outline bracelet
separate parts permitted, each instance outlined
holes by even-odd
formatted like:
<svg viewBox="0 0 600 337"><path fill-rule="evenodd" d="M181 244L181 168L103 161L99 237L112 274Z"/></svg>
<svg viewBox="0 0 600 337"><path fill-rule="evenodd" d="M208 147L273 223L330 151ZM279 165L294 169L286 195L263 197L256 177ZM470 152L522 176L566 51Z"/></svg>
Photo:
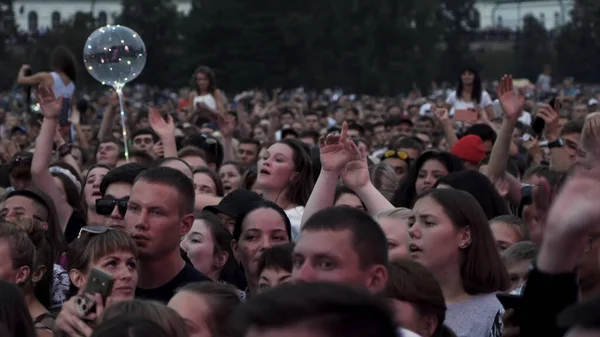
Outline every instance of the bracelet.
<svg viewBox="0 0 600 337"><path fill-rule="evenodd" d="M62 158L71 153L72 148L72 144L70 143L66 143L60 146L59 146L58 150L59 154L59 158Z"/></svg>

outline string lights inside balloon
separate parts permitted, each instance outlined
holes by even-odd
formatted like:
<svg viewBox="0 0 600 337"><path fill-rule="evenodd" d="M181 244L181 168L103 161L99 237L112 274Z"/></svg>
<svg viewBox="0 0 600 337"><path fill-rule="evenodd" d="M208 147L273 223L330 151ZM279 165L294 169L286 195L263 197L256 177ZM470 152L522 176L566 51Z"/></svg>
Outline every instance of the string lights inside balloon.
<svg viewBox="0 0 600 337"><path fill-rule="evenodd" d="M125 156L128 163L129 161L128 141L122 90L127 83L135 79L142 71L146 62L146 47L141 37L134 31L127 27L116 25L107 25L96 30L89 36L85 44L83 54L83 58L86 69L90 74L93 77L104 85L108 85L113 87L118 95L120 106L120 113Z"/></svg>

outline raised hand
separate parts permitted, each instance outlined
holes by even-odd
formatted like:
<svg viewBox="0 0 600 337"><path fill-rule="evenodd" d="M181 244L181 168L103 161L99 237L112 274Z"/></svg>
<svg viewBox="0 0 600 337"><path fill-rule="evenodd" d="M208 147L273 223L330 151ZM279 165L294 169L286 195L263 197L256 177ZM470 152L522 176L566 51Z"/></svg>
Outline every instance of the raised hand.
<svg viewBox="0 0 600 337"><path fill-rule="evenodd" d="M217 121L220 132L224 138L232 138L235 130L235 121L234 117L228 114L224 114L226 115L220 115L217 119Z"/></svg>
<svg viewBox="0 0 600 337"><path fill-rule="evenodd" d="M175 137L175 127L173 119L169 114L168 117L168 121L165 121L160 112L156 107L149 107L148 112L148 117L151 127L158 136L162 139L170 137Z"/></svg>
<svg viewBox="0 0 600 337"><path fill-rule="evenodd" d="M367 151L363 145L359 147L351 141L350 149L351 148L353 156L352 160L345 166L345 170L341 173L342 180L346 186L355 191L360 188L366 185L370 182L370 178L368 166Z"/></svg>
<svg viewBox="0 0 600 337"><path fill-rule="evenodd" d="M323 171L336 172L341 174L347 163L352 160L354 156L351 150L350 143L354 143L348 139L348 126L345 121L342 126L342 130L341 134L329 134L325 136L321 136L319 140L320 154L320 159Z"/></svg>
<svg viewBox="0 0 600 337"><path fill-rule="evenodd" d="M545 137L550 143L558 139L560 135L559 126L559 114L554 108L547 104L542 105L544 106L539 107L536 116L541 118L545 121L544 132Z"/></svg>
<svg viewBox="0 0 600 337"><path fill-rule="evenodd" d="M63 98L62 96L57 99L51 87L43 84L41 84L35 94L38 101L41 109L45 118L54 119L59 119L62 109Z"/></svg>
<svg viewBox="0 0 600 337"><path fill-rule="evenodd" d="M514 92L514 88L512 75L504 75L502 78L500 83L497 88L497 95L500 103L507 119L514 121L518 120L522 113L525 103L525 99L522 89L517 93Z"/></svg>
<svg viewBox="0 0 600 337"><path fill-rule="evenodd" d="M440 108L432 107L434 115L443 123L451 122L448 109L444 108Z"/></svg>

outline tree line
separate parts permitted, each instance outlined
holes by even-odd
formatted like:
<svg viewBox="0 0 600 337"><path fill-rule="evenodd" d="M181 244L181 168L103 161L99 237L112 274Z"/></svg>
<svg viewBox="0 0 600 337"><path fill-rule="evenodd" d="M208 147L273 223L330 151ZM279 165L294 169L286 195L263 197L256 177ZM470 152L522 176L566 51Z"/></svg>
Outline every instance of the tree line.
<svg viewBox="0 0 600 337"><path fill-rule="evenodd" d="M136 82L162 87L180 87L189 83L193 71L199 65L208 65L215 70L219 86L231 92L250 88L307 87L319 89L337 86L351 92L392 95L415 88L428 88L432 80L455 82L463 66L473 66L482 70L483 76L498 77L491 69L497 66L534 81L544 64L552 64L558 76L573 76L579 81L600 82L600 7L600 2L593 0L576 0L571 21L551 38L542 24L532 17L524 18L523 28L517 35L510 53L486 62L491 56L469 51L478 26L474 8L475 0L316 0L294 1L266 0L192 0L191 11L185 15L178 12L173 0L122 0L122 11L115 21L136 30L144 39L148 55L145 69ZM15 29L0 30L0 52L7 56L0 63L0 86L4 89L12 84L21 63L30 63L35 70L47 70L51 49L59 43L68 46L80 60L85 39L99 25L91 14L80 12L54 29L15 46L6 45ZM81 85L96 85L81 66ZM11 0L1 0L10 5Z"/></svg>

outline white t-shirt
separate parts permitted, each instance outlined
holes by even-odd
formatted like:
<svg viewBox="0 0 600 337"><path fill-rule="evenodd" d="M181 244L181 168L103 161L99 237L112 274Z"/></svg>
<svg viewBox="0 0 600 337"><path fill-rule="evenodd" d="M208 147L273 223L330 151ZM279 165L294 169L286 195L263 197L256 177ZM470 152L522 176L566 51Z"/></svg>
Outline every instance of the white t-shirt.
<svg viewBox="0 0 600 337"><path fill-rule="evenodd" d="M303 206L299 206L294 208L288 209L284 211L288 217L290 221L291 225L292 238L295 243L299 238L302 219L304 208Z"/></svg>
<svg viewBox="0 0 600 337"><path fill-rule="evenodd" d="M452 91L448 96L446 100L446 104L453 106L450 111L450 115L453 116L456 109L462 110L463 109L471 109L475 108L475 102L468 102L464 101L460 98L457 97L456 91ZM492 105L492 101L490 96L486 91L482 91L481 95L481 99L479 105L484 109L488 106Z"/></svg>
<svg viewBox="0 0 600 337"><path fill-rule="evenodd" d="M214 110L217 108L216 101L212 95L210 94L206 94L208 95L199 95L194 98L193 103L195 107L198 103L203 103L207 105L210 108Z"/></svg>
<svg viewBox="0 0 600 337"><path fill-rule="evenodd" d="M398 336L401 337L421 337L421 336L409 330L402 328L398 328Z"/></svg>

